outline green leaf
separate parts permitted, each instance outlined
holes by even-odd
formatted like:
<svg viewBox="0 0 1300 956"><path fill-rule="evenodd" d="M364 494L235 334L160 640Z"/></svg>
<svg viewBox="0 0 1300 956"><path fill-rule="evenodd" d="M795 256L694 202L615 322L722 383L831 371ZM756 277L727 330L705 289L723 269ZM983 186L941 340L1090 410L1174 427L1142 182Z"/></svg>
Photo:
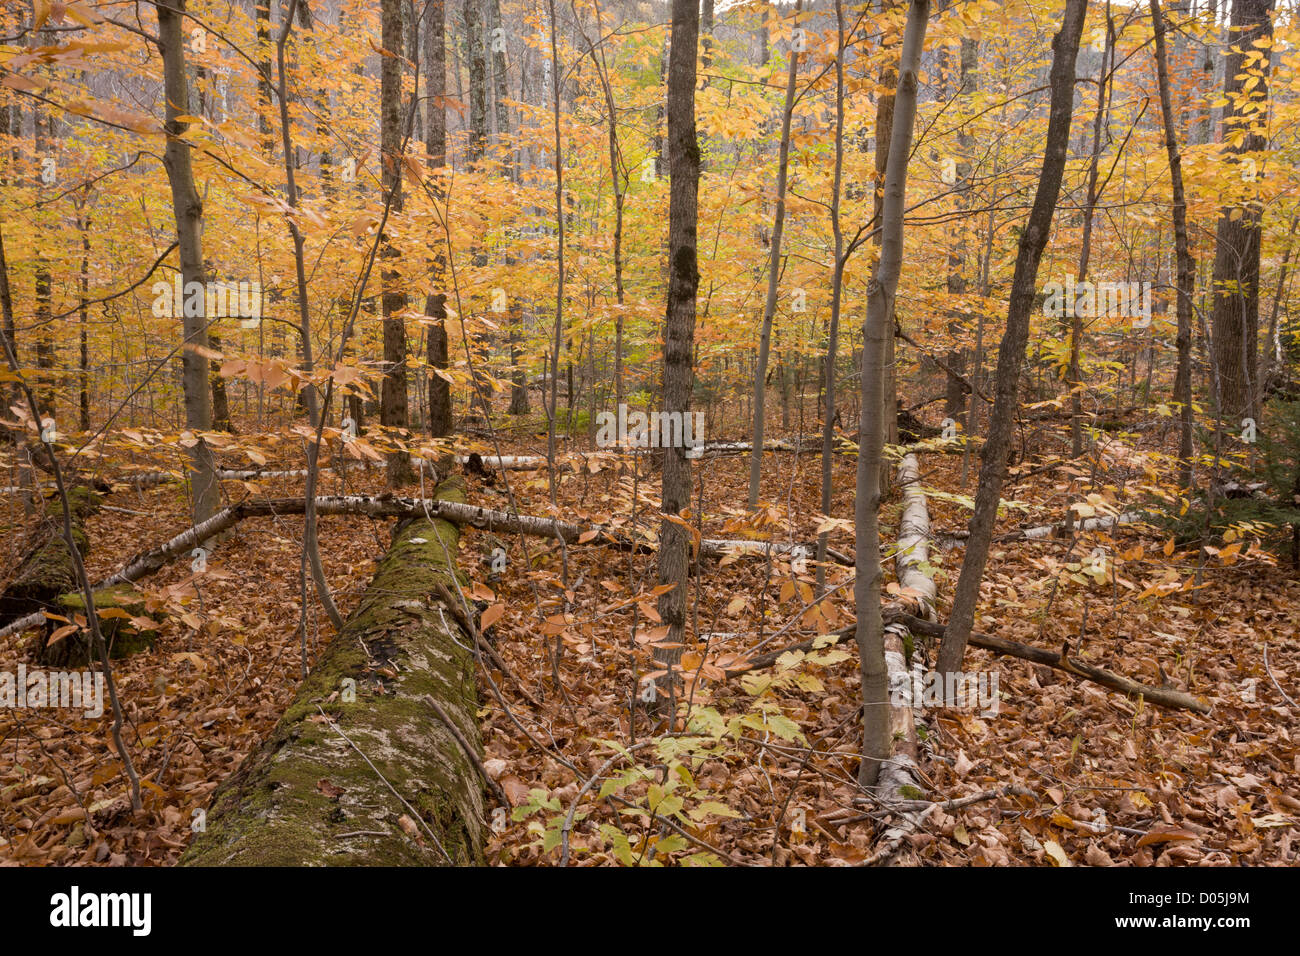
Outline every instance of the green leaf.
<svg viewBox="0 0 1300 956"><path fill-rule="evenodd" d="M709 800L703 802L689 811L688 816L697 823L709 816L718 816L730 818L740 818L742 814L725 804L718 801Z"/></svg>

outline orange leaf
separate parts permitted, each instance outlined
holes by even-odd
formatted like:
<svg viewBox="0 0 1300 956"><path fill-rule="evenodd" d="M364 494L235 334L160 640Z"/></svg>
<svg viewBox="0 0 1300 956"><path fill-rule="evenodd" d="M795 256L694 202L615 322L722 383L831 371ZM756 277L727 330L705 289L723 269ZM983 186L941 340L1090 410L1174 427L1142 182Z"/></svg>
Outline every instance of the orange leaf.
<svg viewBox="0 0 1300 956"><path fill-rule="evenodd" d="M479 624L480 630L484 630L496 623L504 615L504 604L500 603L496 603L488 607L481 615Z"/></svg>

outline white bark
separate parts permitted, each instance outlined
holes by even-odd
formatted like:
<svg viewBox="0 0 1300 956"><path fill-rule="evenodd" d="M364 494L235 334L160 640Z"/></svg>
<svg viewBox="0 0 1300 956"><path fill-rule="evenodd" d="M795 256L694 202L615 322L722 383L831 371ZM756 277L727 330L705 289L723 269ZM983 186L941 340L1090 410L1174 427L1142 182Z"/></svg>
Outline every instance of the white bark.
<svg viewBox="0 0 1300 956"><path fill-rule="evenodd" d="M920 702L913 699L915 689L921 686L924 678L919 654L915 656L911 670L907 667L904 641L909 631L904 624L892 623L885 627L885 655L890 691L890 737L893 742L893 754L881 766L877 782L877 797L886 808L916 796L909 797L904 789L924 790L916 759L918 745L915 724ZM895 565L897 580L904 592L899 603L910 606L908 612L929 620L935 620L936 585L923 569L928 560L929 518L925 496L920 485L918 463L915 455L907 454L900 463L896 476L903 495L903 510L899 528ZM887 846L898 844L920 825L920 813L900 811L895 812L895 821L882 837Z"/></svg>

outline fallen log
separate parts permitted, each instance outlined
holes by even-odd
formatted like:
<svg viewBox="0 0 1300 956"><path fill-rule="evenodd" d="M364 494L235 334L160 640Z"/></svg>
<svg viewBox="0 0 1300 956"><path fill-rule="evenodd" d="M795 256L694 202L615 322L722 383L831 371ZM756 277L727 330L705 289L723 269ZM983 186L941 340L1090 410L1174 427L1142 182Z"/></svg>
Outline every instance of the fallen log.
<svg viewBox="0 0 1300 956"><path fill-rule="evenodd" d="M1059 653L999 637L973 632L969 642L973 646L1054 668L1120 693L1139 696L1153 704L1171 709L1183 709L1205 714L1210 713L1210 706L1184 692L1169 688L1153 687L1068 656L1063 663ZM773 665L785 654L796 651L807 651L817 646L831 646L855 637L854 626L842 629L792 644L725 668L728 678ZM920 619L893 605L886 605L882 610L887 622L904 624L912 634L941 640L946 626L942 623Z"/></svg>
<svg viewBox="0 0 1300 956"><path fill-rule="evenodd" d="M908 646L912 644L909 625L890 612L908 607L929 618L935 618L936 584L924 571L928 564L929 516L925 495L920 484L919 467L915 454L906 454L899 463L897 477L903 500L895 557L895 571L900 590L899 598L885 607L885 656L890 692L889 725L892 754L880 767L874 795L875 802L893 816L889 825L880 836L881 849L875 856L877 862L897 863L897 852L909 835L921 828L924 818L919 811L904 808L927 792L919 766L920 748L915 725L921 703L917 693L924 680L920 654L915 654L909 667Z"/></svg>
<svg viewBox="0 0 1300 956"><path fill-rule="evenodd" d="M1148 516L1139 512L1126 512L1121 514L1092 517L1075 522L1063 522L1020 529L997 536L994 540L999 543L1067 537L1074 533L1097 531L1110 531L1122 525L1139 523L1148 520ZM936 532L935 538L955 541L966 540L969 536L969 530Z"/></svg>
<svg viewBox="0 0 1300 956"><path fill-rule="evenodd" d="M890 690L890 731L894 746L894 755L882 764L876 788L878 798L885 804L915 797L923 789L917 761L918 747L914 716L914 689L921 685L921 675L912 673L913 669L920 670L919 655L911 668L907 661L907 646L910 641L909 626L896 618L888 618L885 630L885 654ZM920 484L916 455L908 454L900 462L896 476L904 499L895 556L895 570L901 593L895 606L911 608L928 618L935 617L936 585L924 570L928 563L929 517L925 496ZM890 831L884 839L900 836Z"/></svg>
<svg viewBox="0 0 1300 956"><path fill-rule="evenodd" d="M520 455L455 455L456 462L477 473L482 469L513 470L540 470L549 466L546 456ZM604 450L589 452L573 452L558 458L557 466L573 468L575 463L589 459L623 455L647 456L662 452L659 448L614 447ZM753 449L752 442L734 441L705 441L692 450L697 458L707 458L748 453ZM765 440L764 451L808 453L820 452L821 436L805 436L801 438Z"/></svg>
<svg viewBox="0 0 1300 956"><path fill-rule="evenodd" d="M1173 688L1150 686L1069 656L1068 645L1060 653L999 637L972 632L969 641L970 645L1057 669L1100 685L1117 692L1141 697L1153 704L1172 709L1182 709L1204 714L1210 713L1210 706L1187 693ZM904 624L914 633L928 637L941 639L945 631L945 624L923 620L901 611L894 611L894 618Z"/></svg>
<svg viewBox="0 0 1300 956"><path fill-rule="evenodd" d="M448 520L419 518L400 524L357 610L326 647L268 740L217 788L200 831L179 861L183 866L424 865L482 865L484 837L481 756L472 640L436 593L438 585L454 587L459 529ZM464 503L464 481L453 477L438 488L436 501Z"/></svg>
<svg viewBox="0 0 1300 956"><path fill-rule="evenodd" d="M543 537L562 541L567 545L598 545L636 553L654 553L657 549L653 541L635 539L603 526L582 525L541 516L514 514L470 505L461 501L401 497L386 495L323 496L315 499L318 515L359 515L379 518L394 517L420 517L437 518L483 530ZM114 574L94 585L96 589L137 581L248 518L302 514L307 504L305 498L248 499L219 511L207 520L186 530L161 545L133 556ZM805 555L815 554L815 542L772 542L745 540L701 539L698 549L699 558L716 559L731 554L793 553L802 548ZM43 613L38 612L13 620L0 630L0 638L42 624L45 620ZM827 551L838 563L852 565L852 558L837 551Z"/></svg>
<svg viewBox="0 0 1300 956"><path fill-rule="evenodd" d="M101 633L110 657L116 660L150 649L158 636L157 625L161 620L161 614L147 610L145 599L125 584L97 590L93 595L94 606L98 614ZM78 617L85 619L86 611L84 595L78 590L60 596L54 612L73 623L61 623L57 617L50 618L43 633L37 639L35 656L41 665L58 667L87 666L97 660L92 635L83 625L79 630L76 623Z"/></svg>
<svg viewBox="0 0 1300 956"><path fill-rule="evenodd" d="M47 501L44 521L37 529L32 543L9 583L0 594L0 625L31 615L43 620L42 609L57 609L60 596L78 589L73 559L59 530L62 520L62 504L58 498ZM84 521L100 509L101 497L90 487L79 486L69 490L73 539L83 556L89 552L89 541L83 529Z"/></svg>
<svg viewBox="0 0 1300 956"><path fill-rule="evenodd" d="M454 461L474 473L485 473L488 469L531 471L545 469L548 463L545 456L527 455L484 455L472 453L454 455ZM115 479L98 481L99 490L106 491L116 485L142 489L183 480L183 474L158 471L125 476ZM263 468L251 469L222 469L217 470L218 480L247 481L262 479L306 477L306 469L267 470ZM558 466L576 471L576 462L619 454L652 455L661 450L649 448L613 448L592 452L574 452L557 459ZM820 452L821 436L769 440L764 442L765 451L808 454ZM752 442L708 441L698 447L698 457L718 457L743 454L752 450ZM29 488L18 486L1 486L0 496L30 492ZM838 444L834 451L852 450L852 445ZM333 465L321 465L322 470L332 469Z"/></svg>

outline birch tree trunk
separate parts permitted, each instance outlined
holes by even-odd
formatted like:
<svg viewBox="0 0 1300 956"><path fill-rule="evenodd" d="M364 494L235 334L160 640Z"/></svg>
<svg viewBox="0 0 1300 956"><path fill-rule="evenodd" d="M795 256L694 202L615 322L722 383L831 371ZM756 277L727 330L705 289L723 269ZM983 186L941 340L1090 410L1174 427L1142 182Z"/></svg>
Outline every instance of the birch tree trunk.
<svg viewBox="0 0 1300 956"><path fill-rule="evenodd" d="M880 601L882 575L878 515L882 487L881 474L886 417L893 414L892 404L886 409L885 381L886 339L892 336L892 317L903 252L903 219L907 171L911 150L921 53L929 17L930 0L912 0L909 7L901 52L880 220L881 254L869 287L866 319L863 326L862 419L855 508L856 556L855 602L857 610L856 637L859 651L864 710L864 740L858 781L865 787L875 787L882 764L891 755L889 692Z"/></svg>

